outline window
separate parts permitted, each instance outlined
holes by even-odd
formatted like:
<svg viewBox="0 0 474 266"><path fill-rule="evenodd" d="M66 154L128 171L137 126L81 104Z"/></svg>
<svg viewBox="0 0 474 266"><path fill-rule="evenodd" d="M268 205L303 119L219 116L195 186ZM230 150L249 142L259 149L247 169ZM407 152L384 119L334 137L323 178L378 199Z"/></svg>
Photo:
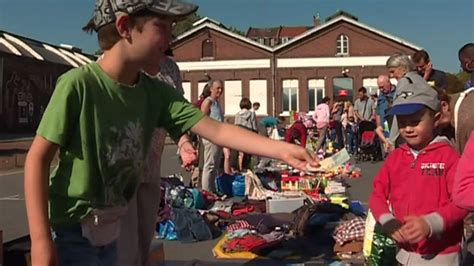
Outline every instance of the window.
<svg viewBox="0 0 474 266"><path fill-rule="evenodd" d="M290 80L283 80L283 92L282 107L283 114L289 115L290 110L291 111L298 111L298 106L299 102L298 95L298 80L294 79Z"/></svg>
<svg viewBox="0 0 474 266"><path fill-rule="evenodd" d="M202 93L204 88L208 82L206 82L200 81L202 82L198 82L198 99L199 97Z"/></svg>
<svg viewBox="0 0 474 266"><path fill-rule="evenodd" d="M191 82L187 81L183 81L182 84L182 86L184 91L184 95L185 99L186 99L190 102L192 102L191 95Z"/></svg>
<svg viewBox="0 0 474 266"><path fill-rule="evenodd" d="M312 113L315 109L317 105L325 96L325 83L324 79L312 79L308 80L308 104L309 110L308 108L309 113Z"/></svg>
<svg viewBox="0 0 474 266"><path fill-rule="evenodd" d="M264 38L264 45L270 46L270 38Z"/></svg>
<svg viewBox="0 0 474 266"><path fill-rule="evenodd" d="M270 45L271 47L275 46L275 39L271 38L273 39L270 39Z"/></svg>
<svg viewBox="0 0 474 266"><path fill-rule="evenodd" d="M281 40L282 43L285 43L289 41L289 37L282 37Z"/></svg>
<svg viewBox="0 0 474 266"><path fill-rule="evenodd" d="M345 96L348 100L352 100L353 98L353 79L349 77L343 77L339 78L334 78L333 81L333 97L339 97L340 93L340 91L344 91L347 92L347 96Z"/></svg>
<svg viewBox="0 0 474 266"><path fill-rule="evenodd" d="M202 46L202 58L214 58L214 48L213 41L209 39L207 39L203 41Z"/></svg>
<svg viewBox="0 0 474 266"><path fill-rule="evenodd" d="M396 86L398 82L398 80L394 78L391 78L390 80L392 85Z"/></svg>
<svg viewBox="0 0 474 266"><path fill-rule="evenodd" d="M377 82L377 78L364 78L363 81L363 88L364 86L367 90L367 95L374 95L374 94L378 95L379 90Z"/></svg>
<svg viewBox="0 0 474 266"><path fill-rule="evenodd" d="M344 35L342 34L338 36L337 41L337 50L336 55L348 55L349 53L349 41L347 35Z"/></svg>
<svg viewBox="0 0 474 266"><path fill-rule="evenodd" d="M240 101L242 97L242 81L240 80L233 80L229 81L225 81L224 84L224 99L225 103L224 110L225 115L234 115L238 112L240 111Z"/></svg>
<svg viewBox="0 0 474 266"><path fill-rule="evenodd" d="M260 107L255 114L260 115L267 115L267 80L250 80L249 85L249 96L250 100L252 103L256 102L260 102Z"/></svg>
<svg viewBox="0 0 474 266"><path fill-rule="evenodd" d="M259 38L258 41L259 39L259 43L263 45L264 43L264 38Z"/></svg>

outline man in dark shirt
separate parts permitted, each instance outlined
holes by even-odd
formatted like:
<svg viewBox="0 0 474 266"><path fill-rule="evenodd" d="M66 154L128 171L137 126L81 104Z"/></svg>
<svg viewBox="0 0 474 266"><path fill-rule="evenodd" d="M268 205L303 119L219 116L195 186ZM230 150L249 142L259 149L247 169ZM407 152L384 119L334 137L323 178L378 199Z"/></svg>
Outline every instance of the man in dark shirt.
<svg viewBox="0 0 474 266"><path fill-rule="evenodd" d="M442 71L433 68L432 62L430 61L429 54L425 50L421 50L413 53L412 59L416 66L418 72L427 82L432 87L444 90L446 89L447 81L446 73Z"/></svg>

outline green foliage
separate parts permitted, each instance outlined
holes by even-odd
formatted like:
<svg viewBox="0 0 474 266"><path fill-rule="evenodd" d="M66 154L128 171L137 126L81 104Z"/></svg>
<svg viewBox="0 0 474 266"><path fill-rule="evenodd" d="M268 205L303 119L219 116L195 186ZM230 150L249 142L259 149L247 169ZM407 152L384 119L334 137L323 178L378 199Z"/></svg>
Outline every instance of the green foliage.
<svg viewBox="0 0 474 266"><path fill-rule="evenodd" d="M464 90L464 85L470 78L470 74L460 70L459 72L454 74L452 73L446 73L447 75L447 85L446 90L449 94L456 93L460 92Z"/></svg>
<svg viewBox="0 0 474 266"><path fill-rule="evenodd" d="M185 32L193 27L192 24L202 18L201 16L196 13L194 13L190 15L185 19L183 20L178 22L174 28L172 34L176 37Z"/></svg>
<svg viewBox="0 0 474 266"><path fill-rule="evenodd" d="M232 26L233 27L228 28L229 30L233 32L242 36L246 36L246 33Z"/></svg>

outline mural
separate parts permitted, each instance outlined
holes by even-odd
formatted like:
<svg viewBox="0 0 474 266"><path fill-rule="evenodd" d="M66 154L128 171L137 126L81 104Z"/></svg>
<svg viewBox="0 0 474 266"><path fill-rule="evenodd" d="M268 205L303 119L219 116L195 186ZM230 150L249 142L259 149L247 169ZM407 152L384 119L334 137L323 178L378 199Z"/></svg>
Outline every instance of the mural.
<svg viewBox="0 0 474 266"><path fill-rule="evenodd" d="M46 75L27 73L20 73L15 71L10 73L5 73L4 78L5 83L4 98L6 129L11 129L26 128L32 129L34 131L39 123L40 120L54 87L54 84L52 75Z"/></svg>

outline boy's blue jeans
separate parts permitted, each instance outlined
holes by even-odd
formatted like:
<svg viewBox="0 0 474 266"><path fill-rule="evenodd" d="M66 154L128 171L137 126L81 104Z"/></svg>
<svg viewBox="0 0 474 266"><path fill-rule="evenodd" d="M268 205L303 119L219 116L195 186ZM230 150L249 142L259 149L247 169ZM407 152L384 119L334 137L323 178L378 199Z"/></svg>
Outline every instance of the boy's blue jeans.
<svg viewBox="0 0 474 266"><path fill-rule="evenodd" d="M81 226L77 225L66 229L55 230L53 233L53 238L57 251L60 266L80 266L84 265L93 266L112 266L116 265L117 257L116 241L108 245L100 247L95 247L91 245L88 239L82 236Z"/></svg>

